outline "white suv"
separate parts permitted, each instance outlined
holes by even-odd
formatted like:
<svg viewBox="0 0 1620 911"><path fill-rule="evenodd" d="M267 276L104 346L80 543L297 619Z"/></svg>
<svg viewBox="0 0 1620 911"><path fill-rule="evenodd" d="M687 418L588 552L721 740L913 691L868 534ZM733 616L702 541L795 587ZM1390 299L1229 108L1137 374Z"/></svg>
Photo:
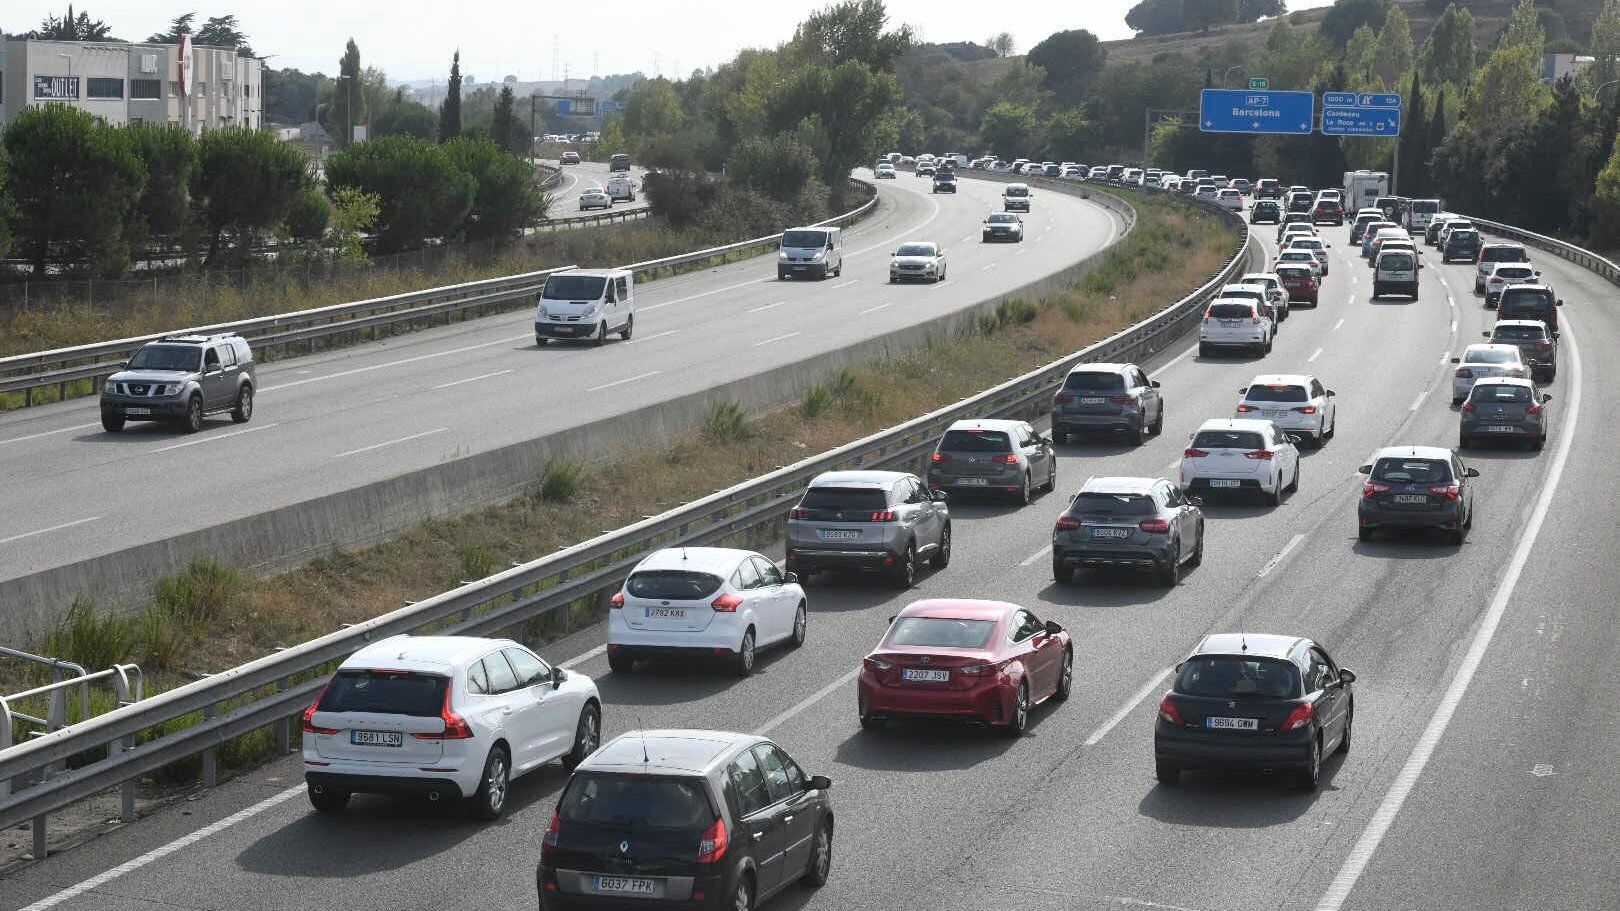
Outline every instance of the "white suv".
<svg viewBox="0 0 1620 911"><path fill-rule="evenodd" d="M1270 505L1280 505L1284 492L1297 491L1299 481L1299 455L1290 435L1278 429L1270 420L1206 420L1192 437L1181 462L1180 481L1190 495L1216 491L1259 493Z"/></svg>
<svg viewBox="0 0 1620 911"><path fill-rule="evenodd" d="M340 813L353 793L393 793L469 799L473 815L486 821L498 818L506 807L510 780L560 758L570 770L596 749L600 742L601 702L596 686L589 676L551 666L512 640L449 636L395 636L365 647L344 661L303 718L303 758L310 800L318 811Z"/></svg>
<svg viewBox="0 0 1620 911"><path fill-rule="evenodd" d="M1243 348L1260 357L1272 349L1274 328L1263 302L1247 298L1217 298L1209 306L1199 328L1199 356L1207 357L1219 348Z"/></svg>
<svg viewBox="0 0 1620 911"><path fill-rule="evenodd" d="M1336 434L1336 412L1335 393L1325 387L1312 375L1284 375L1257 375L1249 385L1239 390L1243 397L1235 408L1235 419L1271 420L1280 430L1300 433L1314 448L1319 448Z"/></svg>
<svg viewBox="0 0 1620 911"><path fill-rule="evenodd" d="M706 547L679 547L659 550L644 558L631 572L620 592L612 598L607 645L610 668L616 673L631 673L637 658L663 655L720 657L729 662L735 672L744 677L752 672L757 648L781 643L797 649L805 641L807 626L806 594L793 573L784 573L771 561L754 551Z"/></svg>

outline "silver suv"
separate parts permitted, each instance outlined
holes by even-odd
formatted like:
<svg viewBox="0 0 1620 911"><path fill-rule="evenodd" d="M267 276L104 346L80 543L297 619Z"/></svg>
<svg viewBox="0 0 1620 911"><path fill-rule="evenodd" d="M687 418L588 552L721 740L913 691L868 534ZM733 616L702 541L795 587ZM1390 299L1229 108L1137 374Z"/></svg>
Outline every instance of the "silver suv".
<svg viewBox="0 0 1620 911"><path fill-rule="evenodd" d="M1138 446L1144 443L1149 434L1157 434L1163 429L1164 405L1158 382L1149 380L1141 368L1134 364L1090 363L1074 367L1054 396L1052 407L1052 437L1060 442L1077 434L1096 432L1127 433Z"/></svg>
<svg viewBox="0 0 1620 911"><path fill-rule="evenodd" d="M229 412L236 423L249 422L253 412L256 375L252 353L248 343L238 335L225 334L208 336L169 336L144 345L119 371L106 379L100 401L102 425L107 432L121 432L127 420L165 420L178 422L187 434L200 431L206 414Z"/></svg>
<svg viewBox="0 0 1620 911"><path fill-rule="evenodd" d="M1035 485L1047 493L1055 489L1057 465L1053 444L1029 424L1021 421L987 419L956 421L947 429L931 457L927 479L931 489L1010 496L1021 505L1029 504Z"/></svg>
<svg viewBox="0 0 1620 911"><path fill-rule="evenodd" d="M920 560L926 556L936 570L947 567L951 552L951 522L944 492L932 493L915 475L889 471L840 471L824 473L813 480L798 504L789 512L786 566L804 579L821 570L852 570L885 575L902 589L914 585Z"/></svg>

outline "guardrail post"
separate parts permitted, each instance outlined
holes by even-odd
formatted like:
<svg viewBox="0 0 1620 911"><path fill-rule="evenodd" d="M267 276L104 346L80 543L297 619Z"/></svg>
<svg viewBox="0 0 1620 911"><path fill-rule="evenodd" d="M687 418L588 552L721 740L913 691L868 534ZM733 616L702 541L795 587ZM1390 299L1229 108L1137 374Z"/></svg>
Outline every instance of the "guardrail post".
<svg viewBox="0 0 1620 911"><path fill-rule="evenodd" d="M281 719L277 724L277 748L280 755L287 755L292 752L291 743L291 728L292 718L288 716ZM277 680L277 692L284 692L290 688L290 678L284 677Z"/></svg>
<svg viewBox="0 0 1620 911"><path fill-rule="evenodd" d="M202 766L203 782L205 787L212 788L217 785L217 746L210 746L202 752ZM217 716L217 703L213 703L205 707L203 713L205 721L211 720Z"/></svg>
<svg viewBox="0 0 1620 911"><path fill-rule="evenodd" d="M139 692L132 695L127 674L122 666L114 665L118 672L114 677L115 694L118 707L130 705L139 699ZM120 784L120 819L126 822L134 820L135 814L135 780L131 779ZM112 759L116 752L126 752L134 748L134 735L126 735L108 746L108 758ZM141 685L137 683L138 690Z"/></svg>

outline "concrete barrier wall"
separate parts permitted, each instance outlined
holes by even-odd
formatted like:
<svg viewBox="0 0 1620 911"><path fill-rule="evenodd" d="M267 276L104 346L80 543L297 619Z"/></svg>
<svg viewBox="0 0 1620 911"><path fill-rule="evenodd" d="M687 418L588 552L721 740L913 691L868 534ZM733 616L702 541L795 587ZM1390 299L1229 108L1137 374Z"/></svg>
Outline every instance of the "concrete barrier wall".
<svg viewBox="0 0 1620 911"><path fill-rule="evenodd" d="M198 557L210 556L253 576L294 569L337 548L358 548L380 543L427 519L457 516L519 496L540 479L547 465L558 460L603 461L626 449L661 442L703 425L714 402L731 401L756 415L796 402L805 391L843 367L868 364L924 347L930 338L972 331L980 315L1013 298L1033 299L1056 292L1093 269L1107 253L1106 249L1067 268L936 320L896 330L836 351L816 355L745 378L584 425L253 516L0 583L0 643L32 644L59 622L77 597L92 597L100 607L128 611L144 606L157 579L180 571ZM1081 187L1061 187L1054 190L1088 198L1116 213L1128 232L1137 214L1124 200L1107 193L1088 193Z"/></svg>

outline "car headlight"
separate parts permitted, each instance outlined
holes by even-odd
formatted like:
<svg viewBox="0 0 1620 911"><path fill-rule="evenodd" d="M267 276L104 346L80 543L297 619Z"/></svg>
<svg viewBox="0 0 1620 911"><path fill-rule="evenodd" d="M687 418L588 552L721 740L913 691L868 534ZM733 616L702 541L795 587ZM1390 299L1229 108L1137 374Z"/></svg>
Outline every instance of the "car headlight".
<svg viewBox="0 0 1620 911"><path fill-rule="evenodd" d="M780 250L779 253L779 260L785 261L789 259L789 256L786 250Z"/></svg>
<svg viewBox="0 0 1620 911"><path fill-rule="evenodd" d="M543 318L549 317L550 315L548 310L545 305L542 304L537 306L537 316Z"/></svg>
<svg viewBox="0 0 1620 911"><path fill-rule="evenodd" d="M813 260L819 260L824 258L825 254L825 250L817 250L812 257Z"/></svg>

